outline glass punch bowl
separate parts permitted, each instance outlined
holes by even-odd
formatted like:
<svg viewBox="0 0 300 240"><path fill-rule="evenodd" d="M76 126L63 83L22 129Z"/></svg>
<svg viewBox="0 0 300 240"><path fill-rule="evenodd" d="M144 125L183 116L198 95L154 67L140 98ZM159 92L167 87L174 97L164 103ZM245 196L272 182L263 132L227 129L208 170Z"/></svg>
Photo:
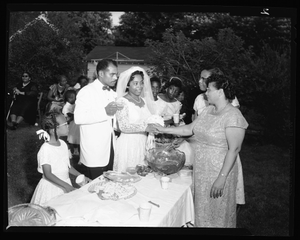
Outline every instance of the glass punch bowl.
<svg viewBox="0 0 300 240"><path fill-rule="evenodd" d="M185 163L185 153L178 150L178 149L170 147L157 147L148 151L146 155L146 160L148 164L153 171L163 175L168 175L176 173L181 170Z"/></svg>

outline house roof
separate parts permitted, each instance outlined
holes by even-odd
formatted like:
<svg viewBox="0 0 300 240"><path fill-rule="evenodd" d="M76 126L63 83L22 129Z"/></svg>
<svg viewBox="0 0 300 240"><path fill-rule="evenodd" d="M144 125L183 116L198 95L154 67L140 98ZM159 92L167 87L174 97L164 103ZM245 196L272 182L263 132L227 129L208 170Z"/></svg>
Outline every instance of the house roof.
<svg viewBox="0 0 300 240"><path fill-rule="evenodd" d="M150 49L146 47L133 47L113 46L96 46L86 57L87 62L88 61L93 60L97 60L105 58L111 58L115 60L143 60L145 61L148 57L150 53Z"/></svg>

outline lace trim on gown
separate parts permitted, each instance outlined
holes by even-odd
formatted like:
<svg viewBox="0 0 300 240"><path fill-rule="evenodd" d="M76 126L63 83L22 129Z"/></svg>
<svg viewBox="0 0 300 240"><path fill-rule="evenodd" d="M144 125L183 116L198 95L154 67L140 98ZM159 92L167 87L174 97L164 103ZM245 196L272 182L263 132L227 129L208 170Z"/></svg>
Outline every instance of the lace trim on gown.
<svg viewBox="0 0 300 240"><path fill-rule="evenodd" d="M122 103L124 106L123 110L118 111L116 115L118 124L121 131L121 133L116 142L115 155L113 170L120 172L126 171L126 167L134 167L138 164L144 164L145 152L146 146L147 134L145 130L147 126L147 120L151 115L146 105L142 107L137 106L133 103L124 98L120 98L118 101Z"/></svg>
<svg viewBox="0 0 300 240"><path fill-rule="evenodd" d="M135 104L128 101L128 100L124 98L120 98L118 101L118 102L123 103L124 106L122 110L117 111L116 114L118 125L119 128L122 132L127 133L145 132L145 130L147 126L147 124L145 120L141 122L134 122L130 121L129 114L129 108L128 104ZM146 106L142 107L145 108L145 107Z"/></svg>

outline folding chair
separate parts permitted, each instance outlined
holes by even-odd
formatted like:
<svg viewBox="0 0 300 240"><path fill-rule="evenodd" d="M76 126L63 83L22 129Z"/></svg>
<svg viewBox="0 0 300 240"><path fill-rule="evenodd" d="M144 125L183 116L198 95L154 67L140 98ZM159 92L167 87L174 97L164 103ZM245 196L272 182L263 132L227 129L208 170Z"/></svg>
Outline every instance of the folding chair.
<svg viewBox="0 0 300 240"><path fill-rule="evenodd" d="M41 125L42 112L41 111L41 102L43 94L43 92L40 92L38 96L37 109L38 117L38 121L39 122L35 123Z"/></svg>

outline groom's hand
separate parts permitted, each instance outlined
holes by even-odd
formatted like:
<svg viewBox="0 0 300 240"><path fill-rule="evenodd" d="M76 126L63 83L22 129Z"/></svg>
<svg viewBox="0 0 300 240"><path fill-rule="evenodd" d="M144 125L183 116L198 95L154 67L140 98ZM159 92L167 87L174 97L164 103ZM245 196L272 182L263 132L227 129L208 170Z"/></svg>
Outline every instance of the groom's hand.
<svg viewBox="0 0 300 240"><path fill-rule="evenodd" d="M111 116L115 114L116 112L117 111L122 109L123 107L124 106L119 103L114 102L110 102L105 108L107 115Z"/></svg>

